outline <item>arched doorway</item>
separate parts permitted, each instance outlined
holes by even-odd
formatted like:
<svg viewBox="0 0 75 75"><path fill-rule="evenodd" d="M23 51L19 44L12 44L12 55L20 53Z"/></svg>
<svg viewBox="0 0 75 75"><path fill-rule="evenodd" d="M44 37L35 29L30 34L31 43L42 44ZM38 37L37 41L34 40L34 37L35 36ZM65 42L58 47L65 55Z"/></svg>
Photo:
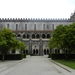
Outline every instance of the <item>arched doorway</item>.
<svg viewBox="0 0 75 75"><path fill-rule="evenodd" d="M44 49L44 55L46 55L46 49Z"/></svg>
<svg viewBox="0 0 75 75"><path fill-rule="evenodd" d="M26 54L28 54L28 50L26 50Z"/></svg>
<svg viewBox="0 0 75 75"><path fill-rule="evenodd" d="M49 54L49 49L47 49L47 54Z"/></svg>
<svg viewBox="0 0 75 75"><path fill-rule="evenodd" d="M23 50L23 53L26 54L25 50Z"/></svg>
<svg viewBox="0 0 75 75"><path fill-rule="evenodd" d="M38 54L38 49L36 49L36 54Z"/></svg>
<svg viewBox="0 0 75 75"><path fill-rule="evenodd" d="M35 49L33 49L33 53L35 56Z"/></svg>

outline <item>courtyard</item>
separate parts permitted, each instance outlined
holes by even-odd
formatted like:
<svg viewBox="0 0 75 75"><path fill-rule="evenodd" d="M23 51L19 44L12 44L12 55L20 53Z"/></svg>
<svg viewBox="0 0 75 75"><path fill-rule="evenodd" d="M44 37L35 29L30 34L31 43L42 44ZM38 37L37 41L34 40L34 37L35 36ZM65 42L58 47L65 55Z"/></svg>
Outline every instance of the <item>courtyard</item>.
<svg viewBox="0 0 75 75"><path fill-rule="evenodd" d="M0 75L75 75L75 70L74 70L70 68L68 68L66 69L59 66L54 63L53 60L52 61L49 57L48 59L47 56L27 56L27 58L21 60L9 61L1 62L0 60Z"/></svg>

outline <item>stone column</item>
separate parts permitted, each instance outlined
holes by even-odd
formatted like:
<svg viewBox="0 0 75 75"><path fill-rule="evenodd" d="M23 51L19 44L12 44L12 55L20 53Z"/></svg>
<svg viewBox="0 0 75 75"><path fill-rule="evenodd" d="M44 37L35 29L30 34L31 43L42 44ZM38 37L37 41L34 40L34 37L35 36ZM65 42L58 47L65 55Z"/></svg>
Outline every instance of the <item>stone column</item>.
<svg viewBox="0 0 75 75"><path fill-rule="evenodd" d="M43 44L42 39L42 35L40 34L39 46L39 55L43 55Z"/></svg>
<svg viewBox="0 0 75 75"><path fill-rule="evenodd" d="M30 32L29 44L29 54L32 54L32 37Z"/></svg>

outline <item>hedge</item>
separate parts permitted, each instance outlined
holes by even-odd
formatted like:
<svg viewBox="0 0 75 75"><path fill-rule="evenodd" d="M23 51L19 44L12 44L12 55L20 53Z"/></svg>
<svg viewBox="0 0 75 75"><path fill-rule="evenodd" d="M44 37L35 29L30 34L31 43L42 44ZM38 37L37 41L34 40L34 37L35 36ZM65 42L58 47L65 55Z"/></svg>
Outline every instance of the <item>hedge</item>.
<svg viewBox="0 0 75 75"><path fill-rule="evenodd" d="M18 54L7 54L5 55L4 56L4 60L20 60L24 58L25 56L26 58L26 55ZM2 60L2 55L0 55L0 60Z"/></svg>
<svg viewBox="0 0 75 75"><path fill-rule="evenodd" d="M22 54L22 58L26 58L26 54Z"/></svg>
<svg viewBox="0 0 75 75"><path fill-rule="evenodd" d="M75 54L69 54L71 55L67 54L49 54L49 56L48 57L54 60L59 59L75 59ZM68 56L68 57L67 58L67 56Z"/></svg>

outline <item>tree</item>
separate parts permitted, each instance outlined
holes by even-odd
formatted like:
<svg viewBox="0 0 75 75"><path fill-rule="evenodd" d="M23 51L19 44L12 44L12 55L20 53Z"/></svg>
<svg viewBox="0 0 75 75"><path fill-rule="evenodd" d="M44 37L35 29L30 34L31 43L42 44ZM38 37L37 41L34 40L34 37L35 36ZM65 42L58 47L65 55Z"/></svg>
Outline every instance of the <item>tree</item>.
<svg viewBox="0 0 75 75"><path fill-rule="evenodd" d="M22 51L26 49L27 46L26 45L24 42L19 41L18 45L18 49L22 50L21 51L22 54L23 52Z"/></svg>
<svg viewBox="0 0 75 75"><path fill-rule="evenodd" d="M57 26L55 30L53 32L52 37L49 41L48 46L52 48L57 48L62 49L65 54L64 50L65 51L66 48L68 51L68 55L65 57L68 58L68 57L71 53L75 51L75 23L73 23L68 26L69 25L61 25Z"/></svg>
<svg viewBox="0 0 75 75"><path fill-rule="evenodd" d="M58 25L54 31L53 30L52 37L49 41L49 42L48 46L52 48L60 48L58 49L64 48L65 44L64 46L64 37L66 32L67 26L59 25L59 27Z"/></svg>
<svg viewBox="0 0 75 75"><path fill-rule="evenodd" d="M4 55L8 53L10 51L8 50L18 49L20 46L19 42L15 37L15 35L11 30L4 27L0 32L0 50L3 56L2 59L4 62Z"/></svg>

